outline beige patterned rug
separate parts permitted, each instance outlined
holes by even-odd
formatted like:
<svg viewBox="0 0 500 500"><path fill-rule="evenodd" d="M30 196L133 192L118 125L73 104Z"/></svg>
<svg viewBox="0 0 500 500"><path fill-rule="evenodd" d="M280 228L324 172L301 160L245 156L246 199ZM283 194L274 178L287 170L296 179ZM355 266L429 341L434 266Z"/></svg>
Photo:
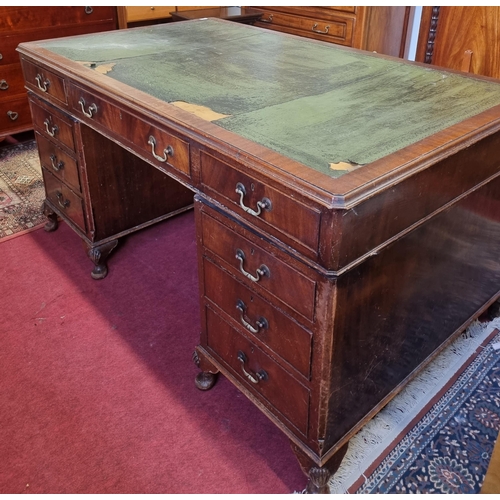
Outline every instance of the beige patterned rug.
<svg viewBox="0 0 500 500"><path fill-rule="evenodd" d="M47 221L42 212L42 203L45 197L41 169L35 140L0 148L0 239L12 237L38 228Z"/></svg>

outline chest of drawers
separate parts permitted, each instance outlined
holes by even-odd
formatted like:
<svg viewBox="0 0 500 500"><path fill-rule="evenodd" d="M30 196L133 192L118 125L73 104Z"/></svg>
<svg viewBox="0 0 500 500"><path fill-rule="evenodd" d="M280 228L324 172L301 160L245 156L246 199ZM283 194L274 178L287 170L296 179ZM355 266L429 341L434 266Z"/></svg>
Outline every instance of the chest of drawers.
<svg viewBox="0 0 500 500"><path fill-rule="evenodd" d="M0 7L0 140L6 136L33 128L30 114L30 110L24 86L23 74L16 48L22 42L116 29L117 25L116 8L112 7L52 7L48 6L34 7Z"/></svg>
<svg viewBox="0 0 500 500"><path fill-rule="evenodd" d="M389 7L359 6L323 6L319 7L307 6L259 6L254 8L263 12L263 16L257 21L256 25L265 28L365 50L402 57L404 56L407 32L410 13L410 7L396 6Z"/></svg>

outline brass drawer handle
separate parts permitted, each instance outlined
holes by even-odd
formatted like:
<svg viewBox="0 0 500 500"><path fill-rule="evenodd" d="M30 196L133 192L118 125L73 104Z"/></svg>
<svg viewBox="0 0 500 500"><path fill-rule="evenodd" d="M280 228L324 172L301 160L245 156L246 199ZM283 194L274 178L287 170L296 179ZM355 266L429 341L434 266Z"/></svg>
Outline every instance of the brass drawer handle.
<svg viewBox="0 0 500 500"><path fill-rule="evenodd" d="M0 60L4 59L3 58L3 56L1 52L0 54Z"/></svg>
<svg viewBox="0 0 500 500"><path fill-rule="evenodd" d="M254 374L247 372L245 368L245 364L247 360L246 355L242 351L238 351L237 359L240 361L242 370L244 375L248 378L248 380L254 384L257 384L262 381L266 381L268 379L268 375L264 370L260 370Z"/></svg>
<svg viewBox="0 0 500 500"><path fill-rule="evenodd" d="M1 79L3 80L0 80L0 90L6 90L10 87L5 79Z"/></svg>
<svg viewBox="0 0 500 500"><path fill-rule="evenodd" d="M66 210L69 206L70 205L70 201L68 199L64 200L62 193L58 192L56 192L56 196L58 200L58 204L64 209Z"/></svg>
<svg viewBox="0 0 500 500"><path fill-rule="evenodd" d="M17 112L8 110L10 111L7 112L8 117L13 121L15 121L18 117L19 116Z"/></svg>
<svg viewBox="0 0 500 500"><path fill-rule="evenodd" d="M326 26L324 31L319 30L315 29L319 26L318 25L316 22L312 27L312 31L316 33L323 34L327 34L329 31L330 26L328 25Z"/></svg>
<svg viewBox="0 0 500 500"><path fill-rule="evenodd" d="M248 207L244 204L243 199L246 194L246 189L242 183L238 182L236 185L236 193L240 195L239 206L246 212L254 216L259 216L264 208L268 212L272 209L272 204L271 200L267 198L263 198L262 200L257 202L257 209L256 211Z"/></svg>
<svg viewBox="0 0 500 500"><path fill-rule="evenodd" d="M92 118L94 113L97 113L97 107L95 103L91 104L88 108L88 113L85 109L85 101L83 97L79 99L78 104L80 104L81 109L84 115L89 118Z"/></svg>
<svg viewBox="0 0 500 500"><path fill-rule="evenodd" d="M239 262L240 271L241 271L243 275L249 279L254 282L258 282L262 276L270 277L270 271L267 266L263 264L256 270L257 276L253 276L253 275L244 270L244 266L245 254L241 249L237 249L235 257Z"/></svg>
<svg viewBox="0 0 500 500"><path fill-rule="evenodd" d="M273 21L273 14L270 14L267 19L262 18L261 21L265 23L272 23Z"/></svg>
<svg viewBox="0 0 500 500"><path fill-rule="evenodd" d="M35 79L40 90L44 91L42 92L47 92L50 85L50 81L47 79L45 79L42 83L43 77L39 74L37 74L35 78Z"/></svg>
<svg viewBox="0 0 500 500"><path fill-rule="evenodd" d="M51 153L50 158L52 166L55 171L59 171L63 169L64 167L64 163L63 161L59 161L57 164L57 159L56 155L52 154Z"/></svg>
<svg viewBox="0 0 500 500"><path fill-rule="evenodd" d="M58 131L58 129L57 125L52 126L50 130L49 129L50 124L49 119L47 119L44 121L45 129L46 127L46 132L52 137L54 137Z"/></svg>
<svg viewBox="0 0 500 500"><path fill-rule="evenodd" d="M170 145L166 148L165 148L163 153L163 157L160 156L155 153L156 141L156 140L153 136L149 136L148 144L151 145L152 150L152 154L156 160L160 161L161 162L167 162L169 155L171 158L174 154L174 149Z"/></svg>
<svg viewBox="0 0 500 500"><path fill-rule="evenodd" d="M256 328L251 324L245 314L247 309L245 304L242 300L238 299L236 304L236 308L240 311L240 320L244 327L252 333L256 334L262 329L268 329L268 321L263 317L256 321Z"/></svg>
<svg viewBox="0 0 500 500"><path fill-rule="evenodd" d="M90 6L85 6L85 12L88 16L89 15L93 13L93 8Z"/></svg>

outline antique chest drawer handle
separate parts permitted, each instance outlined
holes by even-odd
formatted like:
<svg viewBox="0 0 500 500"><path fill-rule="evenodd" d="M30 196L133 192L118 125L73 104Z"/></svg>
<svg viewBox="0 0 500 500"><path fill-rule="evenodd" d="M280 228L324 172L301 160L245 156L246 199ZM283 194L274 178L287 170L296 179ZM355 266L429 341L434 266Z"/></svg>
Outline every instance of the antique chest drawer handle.
<svg viewBox="0 0 500 500"><path fill-rule="evenodd" d="M268 23L272 23L273 19L273 14L270 14L267 19L261 19L262 22Z"/></svg>
<svg viewBox="0 0 500 500"><path fill-rule="evenodd" d="M64 209L68 208L70 204L70 202L68 199L64 200L62 193L58 192L56 192L56 196L58 199L58 204Z"/></svg>
<svg viewBox="0 0 500 500"><path fill-rule="evenodd" d="M39 74L37 74L35 78L35 79L40 90L44 91L42 92L47 92L50 85L50 81L48 79L44 79L46 80L42 82L43 77Z"/></svg>
<svg viewBox="0 0 500 500"><path fill-rule="evenodd" d="M59 171L63 169L64 167L64 163L63 161L59 161L57 164L57 159L56 155L52 154L51 153L50 158L52 166L55 171Z"/></svg>
<svg viewBox="0 0 500 500"><path fill-rule="evenodd" d="M256 334L262 329L268 329L268 321L263 317L256 321L256 328L251 324L245 314L247 309L245 304L242 300L238 299L236 304L236 308L240 311L240 320L244 327L252 333Z"/></svg>
<svg viewBox="0 0 500 500"><path fill-rule="evenodd" d="M88 118L92 118L94 113L97 113L97 107L95 103L91 104L88 108L88 113L85 109L85 100L81 97L78 102L84 115L88 117Z"/></svg>
<svg viewBox="0 0 500 500"><path fill-rule="evenodd" d="M89 15L93 13L93 8L90 6L85 6L85 12L88 16Z"/></svg>
<svg viewBox="0 0 500 500"><path fill-rule="evenodd" d="M47 118L44 122L45 128L46 128L46 132L52 137L54 137L58 131L58 129L57 125L52 126L50 130L49 129L50 123L48 119Z"/></svg>
<svg viewBox="0 0 500 500"><path fill-rule="evenodd" d="M246 355L242 351L238 351L237 359L241 362L241 368L244 374L251 383L257 384L261 381L265 381L269 378L267 374L264 370L260 370L254 374L247 372L245 368L245 364L247 360Z"/></svg>
<svg viewBox="0 0 500 500"><path fill-rule="evenodd" d="M253 275L244 270L244 266L245 254L241 249L237 249L235 257L239 262L240 271L241 271L243 275L249 279L254 282L258 282L262 276L270 277L270 271L267 266L263 264L256 270L257 276L253 276Z"/></svg>
<svg viewBox="0 0 500 500"><path fill-rule="evenodd" d="M155 153L156 139L152 136L150 136L148 142L149 146L150 144L152 149L152 154L156 160L157 160L161 162L167 162L169 155L171 158L174 154L174 149L170 145L166 148L165 148L163 153L163 157L160 156Z"/></svg>
<svg viewBox="0 0 500 500"><path fill-rule="evenodd" d="M239 206L246 212L254 216L260 216L262 209L269 211L272 209L272 205L271 201L267 198L263 198L262 200L257 202L257 211L254 210L244 205L243 199L246 194L246 189L243 184L238 182L236 185L236 193L240 195Z"/></svg>
<svg viewBox="0 0 500 500"><path fill-rule="evenodd" d="M326 26L324 31L319 30L315 29L319 26L318 25L316 22L312 27L312 31L316 33L323 34L327 34L329 31L330 26L328 25Z"/></svg>
<svg viewBox="0 0 500 500"><path fill-rule="evenodd" d="M15 121L18 117L19 116L17 112L11 111L9 110L7 113L8 117L13 121Z"/></svg>
<svg viewBox="0 0 500 500"><path fill-rule="evenodd" d="M0 80L0 90L6 90L10 87L5 79L1 79L3 80Z"/></svg>
<svg viewBox="0 0 500 500"><path fill-rule="evenodd" d="M1 52L0 54L0 60L4 59L3 58L3 56Z"/></svg>

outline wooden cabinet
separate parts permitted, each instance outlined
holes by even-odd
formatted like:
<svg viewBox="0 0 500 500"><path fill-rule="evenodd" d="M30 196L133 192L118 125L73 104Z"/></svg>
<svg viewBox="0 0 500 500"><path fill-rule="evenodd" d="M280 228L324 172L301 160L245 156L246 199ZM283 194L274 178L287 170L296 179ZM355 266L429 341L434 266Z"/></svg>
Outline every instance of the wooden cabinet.
<svg viewBox="0 0 500 500"><path fill-rule="evenodd" d="M151 21L159 19L170 18L170 12L177 10L175 6L127 6L125 7L118 7L122 12L123 18L120 19L120 28L126 28L128 23L144 21Z"/></svg>
<svg viewBox="0 0 500 500"><path fill-rule="evenodd" d="M18 44L22 42L52 38L115 29L117 25L115 7L85 7L0 7L0 140L6 136L33 128L24 83L19 57L15 50Z"/></svg>
<svg viewBox="0 0 500 500"><path fill-rule="evenodd" d="M410 7L365 7L357 6L345 7L341 6L329 7L306 7L264 6L254 8L263 12L263 16L256 24L257 26L365 50L374 51L385 54L403 57L405 50L407 29L410 13Z"/></svg>
<svg viewBox="0 0 500 500"><path fill-rule="evenodd" d="M498 33L500 26L500 7L474 6L444 6L442 7L423 7L416 58L417 61L496 78L500 78L500 40Z"/></svg>
<svg viewBox="0 0 500 500"><path fill-rule="evenodd" d="M125 6L123 7L118 7L119 25L120 28L127 28L129 23L139 23L143 24L152 23L161 20L169 20L171 17L171 12L178 11L205 9L210 7L202 6Z"/></svg>

